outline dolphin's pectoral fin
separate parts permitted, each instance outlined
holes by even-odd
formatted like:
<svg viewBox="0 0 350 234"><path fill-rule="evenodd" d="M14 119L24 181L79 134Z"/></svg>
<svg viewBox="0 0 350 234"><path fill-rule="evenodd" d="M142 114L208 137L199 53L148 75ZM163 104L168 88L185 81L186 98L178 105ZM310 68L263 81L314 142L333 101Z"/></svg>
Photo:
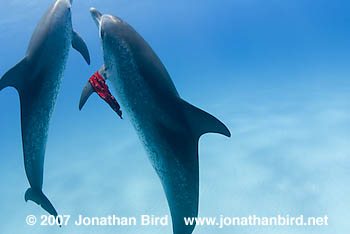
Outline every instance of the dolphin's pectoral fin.
<svg viewBox="0 0 350 234"><path fill-rule="evenodd" d="M26 57L24 58L12 68L4 74L4 75L0 80L0 91L5 88L8 87L13 87L20 91L22 86L22 82L26 73L25 71L27 66L27 62Z"/></svg>
<svg viewBox="0 0 350 234"><path fill-rule="evenodd" d="M111 93L107 84L106 83L105 79L99 72L105 73L104 67L103 66L100 70L93 74L84 88L81 96L79 106L79 110L81 110L84 105L89 97L93 92L96 92L118 115L122 120L122 112L120 109L120 105Z"/></svg>
<svg viewBox="0 0 350 234"><path fill-rule="evenodd" d="M92 93L96 92L95 88L94 88L90 82L90 80L94 78L95 74L89 79L89 80L85 86L82 92L79 104L79 110L81 110ZM105 65L102 65L100 69L99 69L97 73L100 74L101 74L102 77L106 74Z"/></svg>
<svg viewBox="0 0 350 234"><path fill-rule="evenodd" d="M32 201L39 205L50 214L56 217L58 215L57 212L51 203L42 191L31 188L30 188L26 191L25 196L25 201L31 200Z"/></svg>
<svg viewBox="0 0 350 234"><path fill-rule="evenodd" d="M187 119L190 125L197 137L199 137L204 134L207 133L218 133L226 136L230 138L231 134L229 130L223 123L213 116L206 112L194 106L183 100L182 99L183 103L184 111Z"/></svg>
<svg viewBox="0 0 350 234"><path fill-rule="evenodd" d="M82 38L77 32L73 31L72 40L72 47L75 49L80 53L81 53L87 63L90 65L90 57L88 49L86 44Z"/></svg>
<svg viewBox="0 0 350 234"><path fill-rule="evenodd" d="M90 96L91 96L91 94L95 92L94 88L92 86L89 81L88 81L83 90L81 96L79 104L79 110L81 110Z"/></svg>

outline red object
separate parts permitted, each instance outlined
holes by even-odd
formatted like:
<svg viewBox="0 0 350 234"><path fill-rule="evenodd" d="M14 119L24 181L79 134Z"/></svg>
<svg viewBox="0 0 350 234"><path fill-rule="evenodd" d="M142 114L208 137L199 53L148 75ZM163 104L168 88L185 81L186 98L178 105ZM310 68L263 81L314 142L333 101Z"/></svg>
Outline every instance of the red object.
<svg viewBox="0 0 350 234"><path fill-rule="evenodd" d="M120 106L116 99L114 97L109 90L109 88L106 83L105 79L97 72L93 74L91 78L89 80L90 83L99 96L108 103L111 108L122 118L122 113L120 109Z"/></svg>

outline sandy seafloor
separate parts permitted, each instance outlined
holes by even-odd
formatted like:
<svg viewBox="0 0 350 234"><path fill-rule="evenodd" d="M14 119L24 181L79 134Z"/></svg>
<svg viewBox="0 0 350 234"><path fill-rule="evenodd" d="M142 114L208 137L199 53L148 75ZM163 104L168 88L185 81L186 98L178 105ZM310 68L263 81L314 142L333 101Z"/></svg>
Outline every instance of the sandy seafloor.
<svg viewBox="0 0 350 234"><path fill-rule="evenodd" d="M83 111L78 112L78 103L81 91L87 80L103 63L97 29L89 14L89 7L95 7L104 13L112 13L125 19L148 41L166 66L179 92L183 98L213 114L226 123L233 135L230 139L214 134L205 135L200 141L200 216L272 216L279 215L329 216L329 225L316 227L295 226L263 227L259 226L209 227L196 227L194 234L222 233L267 234L344 234L349 230L350 112L350 18L348 1L303 0L287 1L268 0L178 1L75 0L73 4L73 26L87 42L93 63L89 67L75 50L71 50L64 78L50 128L45 164L44 191L52 201L60 214L95 216L138 216L144 213L159 216L170 215L161 185L127 116L122 122L113 111L95 95L88 102ZM25 222L26 216L47 214L33 202L24 203L24 194L28 186L24 170L20 129L19 99L16 90L9 88L0 92L0 233L9 234L20 233L24 234L59 233L81 234L98 233L172 233L171 226L81 227L70 225L60 228L56 227L28 226ZM1 1L0 32L0 74L3 74L23 57L31 35L40 17L52 1L39 0L25 1Z"/></svg>

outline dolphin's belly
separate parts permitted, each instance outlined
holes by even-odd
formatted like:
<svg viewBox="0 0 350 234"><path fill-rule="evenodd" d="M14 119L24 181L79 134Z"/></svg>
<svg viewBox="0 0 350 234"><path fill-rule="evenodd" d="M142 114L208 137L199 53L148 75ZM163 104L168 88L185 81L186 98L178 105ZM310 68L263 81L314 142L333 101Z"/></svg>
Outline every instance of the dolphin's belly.
<svg viewBox="0 0 350 234"><path fill-rule="evenodd" d="M179 97L177 94L176 90L170 90L173 92L164 92L164 90L169 90L169 87L159 87L152 82L152 77L143 77L140 73L136 64L132 57L131 57L126 54L119 54L117 59L118 50L112 49L107 49L104 53L104 59L107 72L107 78L111 83L118 101L121 103L122 108L131 118L134 123L142 122L148 125L157 120L162 123L180 128L182 126L178 122L178 118L173 117L182 113L179 106Z"/></svg>
<svg viewBox="0 0 350 234"><path fill-rule="evenodd" d="M72 29L71 24L68 24L64 27L58 24L59 25L52 25L53 29L46 35L42 45L37 49L33 51L29 51L27 55L27 60L30 61L30 77L25 81L26 90L32 93L31 98L33 103L37 103L38 108L47 108L52 109L54 105L66 65L69 53L70 45L71 47Z"/></svg>
<svg viewBox="0 0 350 234"><path fill-rule="evenodd" d="M57 72L43 75L44 78L42 83L37 87L31 87L31 90L25 93L25 96L21 98L22 114L22 135L24 156L27 175L32 187L37 188L41 188L42 184L43 169L45 152L48 134L49 124L56 101L61 81L60 76Z"/></svg>
<svg viewBox="0 0 350 234"><path fill-rule="evenodd" d="M28 179L32 187L41 189L43 178L43 169L45 152L48 134L49 124L55 105L60 87L68 56L70 44L70 38L66 37L60 44L59 42L56 48L53 43L52 47L48 47L40 51L40 59L31 62L32 76L26 80L25 89L21 95L22 135L24 157Z"/></svg>
<svg viewBox="0 0 350 234"><path fill-rule="evenodd" d="M180 121L182 119L176 119L168 113L163 113L159 106L154 106L150 105L148 106L151 111L144 110L144 112L134 112L129 108L126 110L131 119L133 125L146 151L149 159L153 167L161 179L166 190L167 188L171 189L173 184L178 184L179 188L177 190L182 192L180 196L183 203L190 201L189 197L192 196L187 192L196 189L196 172L198 162L196 158L190 157L197 154L197 141L192 141L192 136L190 130L186 128L186 124ZM189 184L194 186L190 189L183 187ZM190 171L194 173L190 175L186 175ZM188 182L189 179L194 181Z"/></svg>
<svg viewBox="0 0 350 234"><path fill-rule="evenodd" d="M145 111L144 113L132 112L129 108L127 111L132 120L132 123L135 128L140 139L147 153L148 158L159 177L162 183L170 203L171 202L179 202L174 206L179 207L196 207L198 201L193 199L193 194L198 194L198 171L197 142L192 135L190 129L186 127L186 123L181 121L181 117L177 119L175 116L172 116L168 113L163 113L159 106L150 106L151 112ZM197 211L197 208L194 208L193 211ZM192 216L196 216L195 212Z"/></svg>
<svg viewBox="0 0 350 234"><path fill-rule="evenodd" d="M107 79L111 82L117 98L133 125L148 154L151 163L162 181L168 181L163 185L167 188L167 183L172 184L176 183L180 186L188 184L193 184L195 190L196 172L192 175L187 175L188 171L196 170L198 162L196 158L188 156L190 155L197 154L197 141L192 141L193 137L184 117L180 100L178 96L168 95L170 96L158 95L163 92L158 92L150 87L145 78L140 75L132 64L128 64L123 70L123 66L119 66L119 71L117 72L114 64L106 63L109 74ZM186 193L193 190L184 187L177 190L184 190L182 197L184 202L188 201L189 194ZM188 182L188 178L192 178L193 182ZM104 61L114 61L110 59L106 60ZM189 170L187 168L194 168Z"/></svg>

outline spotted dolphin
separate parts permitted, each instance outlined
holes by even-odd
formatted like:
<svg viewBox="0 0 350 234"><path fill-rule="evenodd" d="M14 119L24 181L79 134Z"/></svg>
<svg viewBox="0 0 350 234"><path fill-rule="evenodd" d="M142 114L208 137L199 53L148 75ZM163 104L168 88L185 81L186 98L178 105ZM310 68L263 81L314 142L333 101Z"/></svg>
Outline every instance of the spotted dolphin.
<svg viewBox="0 0 350 234"><path fill-rule="evenodd" d="M232 136L227 127L216 118L182 99L178 93L166 69L156 54L144 39L128 24L118 17L110 15L103 15L95 9L91 8L91 14L99 29L99 34L103 51L104 64L97 73L110 82L116 94L116 99L120 101L122 107L130 118L148 154L151 163L160 179L166 195L171 214L174 234L191 234L196 225L185 225L183 217L198 217L199 185L198 141L201 135L209 132L222 134L228 137ZM94 88L89 81L83 91L79 107L81 109L89 97L94 92Z"/></svg>
<svg viewBox="0 0 350 234"><path fill-rule="evenodd" d="M42 190L43 184L43 176L44 160L50 120L56 101L71 45L82 54L87 63L90 64L90 56L86 45L82 38L72 29L71 12L71 8L72 0L57 0L53 4L46 12L38 24L31 38L25 57L5 74L0 81L0 90L9 87L14 87L19 93L21 109L21 124L25 171L30 185L30 188L25 192L25 201L31 200L41 206L50 214L57 216L57 212L49 200L44 194Z"/></svg>

